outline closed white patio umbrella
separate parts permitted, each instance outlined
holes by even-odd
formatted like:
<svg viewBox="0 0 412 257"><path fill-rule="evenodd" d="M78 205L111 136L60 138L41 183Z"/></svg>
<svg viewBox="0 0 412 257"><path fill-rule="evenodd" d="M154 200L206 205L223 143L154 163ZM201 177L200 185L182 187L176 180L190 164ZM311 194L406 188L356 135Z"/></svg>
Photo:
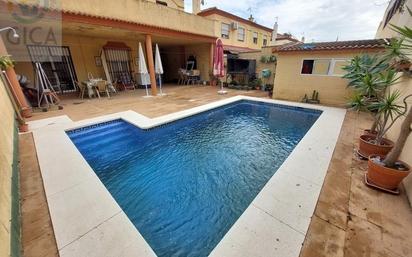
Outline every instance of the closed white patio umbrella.
<svg viewBox="0 0 412 257"><path fill-rule="evenodd" d="M162 92L162 80L161 76L164 72L163 70L161 58L159 49L158 44L156 44L155 57L155 73L158 75L159 81L160 94L158 95L162 96L167 95Z"/></svg>
<svg viewBox="0 0 412 257"><path fill-rule="evenodd" d="M145 59L141 43L139 41L138 59L139 57L138 68L138 72L141 76L142 77L142 81L144 81L145 85L146 92L146 96L143 97L151 97L153 96L149 95L147 81L146 77L149 76Z"/></svg>

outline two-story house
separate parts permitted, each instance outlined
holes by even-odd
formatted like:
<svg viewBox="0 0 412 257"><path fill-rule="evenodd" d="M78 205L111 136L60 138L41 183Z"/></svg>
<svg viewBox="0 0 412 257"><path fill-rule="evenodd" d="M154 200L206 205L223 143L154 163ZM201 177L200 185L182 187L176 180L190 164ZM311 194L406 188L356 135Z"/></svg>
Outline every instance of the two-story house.
<svg viewBox="0 0 412 257"><path fill-rule="evenodd" d="M215 36L220 38L225 46L225 50L229 50L240 51L240 52L258 50L265 46L269 45L272 35L273 29L266 27L255 22L253 18L245 19L214 7L200 11L197 15L213 20L215 28Z"/></svg>

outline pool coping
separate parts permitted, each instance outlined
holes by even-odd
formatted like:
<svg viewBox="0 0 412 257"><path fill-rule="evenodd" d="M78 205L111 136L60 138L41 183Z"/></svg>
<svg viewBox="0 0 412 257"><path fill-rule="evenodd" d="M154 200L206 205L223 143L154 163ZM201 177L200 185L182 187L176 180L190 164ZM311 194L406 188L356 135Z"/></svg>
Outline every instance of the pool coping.
<svg viewBox="0 0 412 257"><path fill-rule="evenodd" d="M117 119L122 119L143 129L148 129L231 103L246 100L313 109L322 111L322 113L285 161L260 192L211 253L210 256L273 256L298 257L305 238L341 128L347 110L337 108L245 96L237 96L152 119L132 111L126 111L75 122L56 123L34 130L33 135L58 248L61 257L84 256L157 256L128 218L66 134L65 131ZM294 198L293 203L287 200Z"/></svg>

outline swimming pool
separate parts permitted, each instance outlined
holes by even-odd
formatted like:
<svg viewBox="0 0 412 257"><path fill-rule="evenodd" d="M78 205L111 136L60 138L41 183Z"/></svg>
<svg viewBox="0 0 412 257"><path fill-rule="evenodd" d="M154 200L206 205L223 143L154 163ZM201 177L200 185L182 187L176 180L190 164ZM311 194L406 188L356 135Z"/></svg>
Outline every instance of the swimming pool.
<svg viewBox="0 0 412 257"><path fill-rule="evenodd" d="M158 256L207 256L235 222L266 183L272 176L317 119L322 112L308 109L247 101L240 101L158 127L147 130L143 130L120 119L80 129L72 130L67 133L78 149L115 199Z"/></svg>

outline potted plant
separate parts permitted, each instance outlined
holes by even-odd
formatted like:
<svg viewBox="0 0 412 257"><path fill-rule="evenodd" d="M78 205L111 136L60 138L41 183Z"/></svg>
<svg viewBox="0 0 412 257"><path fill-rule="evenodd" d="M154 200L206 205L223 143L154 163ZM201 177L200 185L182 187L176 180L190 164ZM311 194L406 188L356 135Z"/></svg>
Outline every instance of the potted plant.
<svg viewBox="0 0 412 257"><path fill-rule="evenodd" d="M366 111L370 113L374 119L373 125L369 131L360 136L359 143L359 153L362 157L367 158L372 154L386 155L393 148L393 142L384 138L388 130L393 126L397 119L398 115L404 112L405 106L399 105L400 94L398 91L390 92L389 88L397 82L399 78L396 71L388 65L384 65L386 62L380 60L375 57L362 57L352 61L358 65L358 60L367 60L367 65L360 64L361 71L345 77L352 77L350 84L354 91L354 95L349 103L351 108L358 111Z"/></svg>
<svg viewBox="0 0 412 257"><path fill-rule="evenodd" d="M256 84L255 88L256 90L260 90L262 86L262 79L258 78L256 80Z"/></svg>
<svg viewBox="0 0 412 257"><path fill-rule="evenodd" d="M2 56L0 56L0 67L2 70L6 70L6 69L14 66L14 63L10 56L6 55Z"/></svg>
<svg viewBox="0 0 412 257"><path fill-rule="evenodd" d="M405 118L402 123L399 135L393 148L386 156L376 155L369 156L367 176L368 181L381 188L389 190L395 190L405 177L409 175L410 171L410 166L404 162L400 161L399 158L407 140L412 131L411 124L412 126L412 107L408 110L407 99L412 97L412 94L403 97L404 112L399 114L396 119L406 114ZM395 26L391 26L405 39L401 41L400 49L411 51L412 49L412 29L406 26L402 27ZM407 7L409 13L412 17L412 11Z"/></svg>
<svg viewBox="0 0 412 257"><path fill-rule="evenodd" d="M275 55L271 55L269 58L270 62L274 63L278 60L277 59Z"/></svg>
<svg viewBox="0 0 412 257"><path fill-rule="evenodd" d="M352 59L348 65L342 68L348 72L342 77L349 80L348 87L353 89L356 93L353 99L351 99L355 101L355 105L362 103L357 102L360 98L364 98L364 103L360 106L362 106L367 102L374 100L378 95L379 91L380 91L382 96L385 93L381 91L377 82L376 84L379 75L382 71L386 70L389 66L384 60L388 59L379 59L377 56L363 55L361 56L356 56ZM369 135L376 135L377 133L376 128L377 124L375 121L370 128L364 130L364 134ZM372 113L370 109L369 112L375 117L376 113Z"/></svg>
<svg viewBox="0 0 412 257"><path fill-rule="evenodd" d="M6 87L6 89L10 97L16 111L18 124L19 124L19 131L22 132L27 132L28 130L28 125L25 121L23 117L21 115L16 103L15 102L14 97L12 92L10 92L9 88ZM13 67L14 65L14 63L10 56L6 55L4 56L0 56L0 70L6 70Z"/></svg>
<svg viewBox="0 0 412 257"><path fill-rule="evenodd" d="M261 56L260 61L262 63L268 63L269 59L267 56Z"/></svg>
<svg viewBox="0 0 412 257"><path fill-rule="evenodd" d="M401 130L398 138L393 148L386 156L378 155L373 155L369 156L368 165L368 169L367 176L368 180L379 187L389 190L396 190L404 178L409 175L410 171L410 166L404 162L400 161L399 158L401 154L405 144L408 138L412 131L411 124L412 126L412 108L410 108L401 126ZM405 113L399 115L399 117L406 113L407 107L408 107L406 102L407 98L412 97L412 95L407 95L403 100L405 107Z"/></svg>
<svg viewBox="0 0 412 257"><path fill-rule="evenodd" d="M266 90L268 91L268 95L271 99L273 96L273 84L266 84Z"/></svg>

